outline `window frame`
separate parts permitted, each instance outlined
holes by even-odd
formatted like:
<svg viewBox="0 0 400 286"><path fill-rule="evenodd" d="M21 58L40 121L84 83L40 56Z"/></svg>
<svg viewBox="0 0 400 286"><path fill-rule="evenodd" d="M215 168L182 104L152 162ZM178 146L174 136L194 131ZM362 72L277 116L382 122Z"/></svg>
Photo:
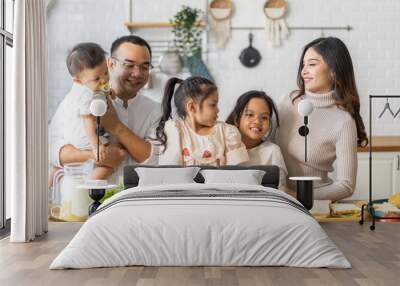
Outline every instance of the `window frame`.
<svg viewBox="0 0 400 286"><path fill-rule="evenodd" d="M10 219L6 219L6 199L5 176L5 130L6 126L5 119L5 105L6 101L5 97L6 91L6 66L7 58L6 52L7 46L13 48L13 34L6 30L6 0L0 0L1 9L0 11L1 15L0 28L0 61L2 64L0 68L0 139L0 237L4 236L8 234L10 230ZM14 14L15 1L16 0L12 0L13 9L12 10ZM15 15L11 15L12 18Z"/></svg>

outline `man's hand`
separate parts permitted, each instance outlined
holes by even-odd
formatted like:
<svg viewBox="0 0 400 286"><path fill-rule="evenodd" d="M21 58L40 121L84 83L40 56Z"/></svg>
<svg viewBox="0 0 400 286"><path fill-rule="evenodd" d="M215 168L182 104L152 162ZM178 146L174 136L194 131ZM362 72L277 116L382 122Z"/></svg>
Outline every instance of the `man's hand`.
<svg viewBox="0 0 400 286"><path fill-rule="evenodd" d="M130 156L137 162L142 162L149 158L151 154L152 147L150 143L146 140L142 138L135 134L133 130L130 129L130 126L127 126L122 122L118 119L117 113L112 103L110 94L107 99L107 103L108 107L107 111L103 117L101 117L101 124L105 129L109 133L119 142Z"/></svg>
<svg viewBox="0 0 400 286"><path fill-rule="evenodd" d="M117 145L113 144L108 144L110 145L101 145L100 150L100 161L98 161L98 163L112 168L117 168L121 163L125 157L126 156L126 152L124 149ZM97 155L97 150L95 151Z"/></svg>
<svg viewBox="0 0 400 286"><path fill-rule="evenodd" d="M101 118L101 123L102 127L104 127L106 131L115 136L117 132L118 128L121 123L119 119L116 111L111 101L109 95L107 98L107 112Z"/></svg>

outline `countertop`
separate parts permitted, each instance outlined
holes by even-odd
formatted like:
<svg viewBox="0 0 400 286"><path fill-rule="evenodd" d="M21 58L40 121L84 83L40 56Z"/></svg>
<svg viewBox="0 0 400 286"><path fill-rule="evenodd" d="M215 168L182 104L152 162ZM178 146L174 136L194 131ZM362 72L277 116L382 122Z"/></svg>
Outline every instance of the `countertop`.
<svg viewBox="0 0 400 286"><path fill-rule="evenodd" d="M400 151L400 136L375 136L373 137L372 138L372 151L375 152L395 152ZM358 147L357 151L360 152L369 152L369 146L363 148L359 147Z"/></svg>

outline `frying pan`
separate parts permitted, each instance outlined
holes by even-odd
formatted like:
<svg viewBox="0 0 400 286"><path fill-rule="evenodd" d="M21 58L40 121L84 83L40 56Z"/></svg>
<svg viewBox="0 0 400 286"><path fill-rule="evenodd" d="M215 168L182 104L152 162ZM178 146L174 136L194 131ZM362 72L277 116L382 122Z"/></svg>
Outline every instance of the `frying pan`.
<svg viewBox="0 0 400 286"><path fill-rule="evenodd" d="M249 47L245 48L241 53L239 57L240 62L246 67L251 68L257 66L261 60L261 56L258 50L252 47L253 35L252 33L249 33Z"/></svg>

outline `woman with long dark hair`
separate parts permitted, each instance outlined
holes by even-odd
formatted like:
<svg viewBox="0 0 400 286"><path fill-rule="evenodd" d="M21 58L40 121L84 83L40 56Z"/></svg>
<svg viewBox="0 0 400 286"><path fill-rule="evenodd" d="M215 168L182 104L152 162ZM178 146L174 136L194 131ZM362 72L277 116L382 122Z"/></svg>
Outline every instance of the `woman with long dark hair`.
<svg viewBox="0 0 400 286"><path fill-rule="evenodd" d="M277 133L276 140L282 151L287 167L289 176L316 176L321 177L321 181L314 182L314 199L326 199L336 201L350 196L354 193L357 170L357 146L365 146L368 142L363 121L360 115L360 102L355 80L353 65L349 52L344 43L339 38L330 37L316 39L305 46L299 64L297 79L298 89L285 98L278 108L281 121L281 126ZM305 162L304 150L305 138L300 136L298 130L303 124L303 117L298 113L297 108L299 101L304 98L310 100L314 106L314 111L309 117L308 152L308 158ZM336 181L329 178L328 173L332 172L335 159L337 174ZM294 182L288 181L288 186L295 190Z"/></svg>

